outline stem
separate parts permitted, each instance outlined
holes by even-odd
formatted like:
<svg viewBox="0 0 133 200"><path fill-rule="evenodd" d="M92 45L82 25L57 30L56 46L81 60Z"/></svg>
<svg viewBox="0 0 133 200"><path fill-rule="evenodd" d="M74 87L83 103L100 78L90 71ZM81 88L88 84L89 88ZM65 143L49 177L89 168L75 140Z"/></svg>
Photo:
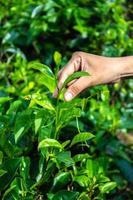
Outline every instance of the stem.
<svg viewBox="0 0 133 200"><path fill-rule="evenodd" d="M79 126L78 117L76 117L76 121L78 132L79 133L81 133L80 130Z"/></svg>

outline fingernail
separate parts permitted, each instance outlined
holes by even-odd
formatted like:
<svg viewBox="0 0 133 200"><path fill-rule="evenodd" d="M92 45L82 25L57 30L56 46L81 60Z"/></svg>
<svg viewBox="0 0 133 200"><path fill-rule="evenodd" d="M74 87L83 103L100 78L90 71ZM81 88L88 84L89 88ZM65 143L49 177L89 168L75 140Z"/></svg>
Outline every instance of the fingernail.
<svg viewBox="0 0 133 200"><path fill-rule="evenodd" d="M69 92L68 91L65 95L65 99L66 101L70 101L73 97L73 95Z"/></svg>

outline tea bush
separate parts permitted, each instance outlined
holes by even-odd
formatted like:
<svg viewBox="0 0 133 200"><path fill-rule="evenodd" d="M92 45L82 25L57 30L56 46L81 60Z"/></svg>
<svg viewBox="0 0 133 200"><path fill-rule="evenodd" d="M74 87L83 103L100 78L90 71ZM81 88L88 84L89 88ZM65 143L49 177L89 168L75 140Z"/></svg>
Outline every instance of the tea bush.
<svg viewBox="0 0 133 200"><path fill-rule="evenodd" d="M109 56L115 56L132 55L133 40L131 39L132 31L132 23L131 19L132 9L132 2L123 0L98 0L94 1L90 0L41 0L5 1L1 0L0 5L0 91L0 198L3 200L16 200L20 199L29 200L37 199L60 200L94 200L96 199L131 200L133 195L132 187L133 183L133 169L132 162L133 138L132 134L133 126L133 80L126 80L113 86L99 86L89 89L78 97L70 102L64 102L63 97L65 86L57 99L53 99L52 95L57 83L57 72L68 60L73 52L79 50ZM77 76L83 76L86 74L81 73Z"/></svg>

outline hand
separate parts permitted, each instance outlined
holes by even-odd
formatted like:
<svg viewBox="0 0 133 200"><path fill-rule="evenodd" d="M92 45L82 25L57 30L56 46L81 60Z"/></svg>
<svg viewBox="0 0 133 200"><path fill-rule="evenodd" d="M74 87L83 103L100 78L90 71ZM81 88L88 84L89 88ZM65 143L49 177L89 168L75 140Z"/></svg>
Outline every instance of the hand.
<svg viewBox="0 0 133 200"><path fill-rule="evenodd" d="M67 77L73 74L74 72L79 71L85 71L87 72L91 75L89 76L82 77L76 80L75 80L68 84L67 90L64 96L65 100L69 101L78 95L80 92L89 87L99 85L101 84L114 83L119 81L122 76L123 78L125 71L125 67L127 63L127 57L117 58L113 58L101 56L99 56L87 53L81 52L75 52L72 56L72 57L66 66L59 71L58 77L58 90L56 87L56 89L53 95L55 97L57 97L59 88L60 90L62 86Z"/></svg>

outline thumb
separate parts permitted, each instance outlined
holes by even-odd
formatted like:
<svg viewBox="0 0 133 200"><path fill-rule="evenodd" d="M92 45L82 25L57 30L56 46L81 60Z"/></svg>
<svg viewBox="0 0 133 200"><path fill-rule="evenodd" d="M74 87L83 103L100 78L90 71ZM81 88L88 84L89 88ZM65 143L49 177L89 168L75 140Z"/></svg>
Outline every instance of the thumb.
<svg viewBox="0 0 133 200"><path fill-rule="evenodd" d="M65 93L64 97L66 101L70 101L71 100L75 97L81 92L88 87L92 86L91 85L92 80L90 76L89 78L87 77L82 77L80 78L71 85L70 85Z"/></svg>

